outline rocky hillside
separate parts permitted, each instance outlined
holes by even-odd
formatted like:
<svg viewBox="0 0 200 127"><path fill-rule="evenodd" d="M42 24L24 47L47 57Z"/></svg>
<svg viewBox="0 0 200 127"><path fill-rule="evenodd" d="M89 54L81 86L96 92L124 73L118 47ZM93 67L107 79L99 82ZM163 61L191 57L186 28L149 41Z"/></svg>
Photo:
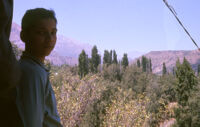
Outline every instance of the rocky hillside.
<svg viewBox="0 0 200 127"><path fill-rule="evenodd" d="M191 65L194 70L198 70L197 69L198 64L200 64L200 51L196 50L187 51L181 50L183 51L152 51L144 55L145 56L148 58L151 58L152 62L152 65L153 73L157 73L158 74L162 72L162 66L164 61L168 70L168 72L171 72L176 63L177 59L179 59L181 63L182 62L184 57L189 61ZM139 59L141 58L140 56ZM135 59L134 61L136 61Z"/></svg>

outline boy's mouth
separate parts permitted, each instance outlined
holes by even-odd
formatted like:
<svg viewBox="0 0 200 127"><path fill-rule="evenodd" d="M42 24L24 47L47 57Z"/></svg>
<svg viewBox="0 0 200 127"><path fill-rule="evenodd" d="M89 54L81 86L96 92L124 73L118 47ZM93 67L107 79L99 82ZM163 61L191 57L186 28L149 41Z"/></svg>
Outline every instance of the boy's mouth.
<svg viewBox="0 0 200 127"><path fill-rule="evenodd" d="M53 48L53 46L46 46L43 48Z"/></svg>

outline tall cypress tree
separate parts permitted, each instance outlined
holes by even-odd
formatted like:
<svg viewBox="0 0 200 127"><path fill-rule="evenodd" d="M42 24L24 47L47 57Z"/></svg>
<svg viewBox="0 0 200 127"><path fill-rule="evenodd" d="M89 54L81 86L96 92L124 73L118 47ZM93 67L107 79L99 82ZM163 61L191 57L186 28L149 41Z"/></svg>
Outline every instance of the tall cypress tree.
<svg viewBox="0 0 200 127"><path fill-rule="evenodd" d="M142 68L143 72L147 72L147 67L148 61L146 57L144 56L142 56Z"/></svg>
<svg viewBox="0 0 200 127"><path fill-rule="evenodd" d="M81 78L88 74L88 69L89 71L88 64L89 64L88 60L88 56L83 49L81 53L79 56L79 62L78 69L78 73Z"/></svg>
<svg viewBox="0 0 200 127"><path fill-rule="evenodd" d="M197 75L199 76L200 72L200 65L199 63L197 71Z"/></svg>
<svg viewBox="0 0 200 127"><path fill-rule="evenodd" d="M106 66L104 65L109 65L109 63L110 55L108 50L104 50L103 65Z"/></svg>
<svg viewBox="0 0 200 127"><path fill-rule="evenodd" d="M89 70L87 71L92 72L93 66L93 64L91 58L88 58L88 66Z"/></svg>
<svg viewBox="0 0 200 127"><path fill-rule="evenodd" d="M117 64L118 64L117 55L114 49L113 51L113 59L112 63Z"/></svg>
<svg viewBox="0 0 200 127"><path fill-rule="evenodd" d="M139 58L137 61L137 66L139 69L141 65L140 60Z"/></svg>
<svg viewBox="0 0 200 127"><path fill-rule="evenodd" d="M150 69L149 67L150 71L151 73L152 71L152 64L151 59L149 59Z"/></svg>
<svg viewBox="0 0 200 127"><path fill-rule="evenodd" d="M97 70L99 64L100 64L101 61L99 60L101 59L99 53L98 55L98 50L96 46L95 45L92 49L92 53L91 57L92 55L91 60L91 64L90 68L91 72L96 73L97 73L97 72L98 68Z"/></svg>
<svg viewBox="0 0 200 127"><path fill-rule="evenodd" d="M109 57L109 65L112 64L112 50L110 50Z"/></svg>
<svg viewBox="0 0 200 127"><path fill-rule="evenodd" d="M172 72L172 73L175 77L175 67L173 67Z"/></svg>
<svg viewBox="0 0 200 127"><path fill-rule="evenodd" d="M121 64L122 64L123 68L126 68L129 64L128 57L126 53L123 55L123 56Z"/></svg>
<svg viewBox="0 0 200 127"><path fill-rule="evenodd" d="M167 73L167 69L164 61L163 64L162 75L166 75Z"/></svg>

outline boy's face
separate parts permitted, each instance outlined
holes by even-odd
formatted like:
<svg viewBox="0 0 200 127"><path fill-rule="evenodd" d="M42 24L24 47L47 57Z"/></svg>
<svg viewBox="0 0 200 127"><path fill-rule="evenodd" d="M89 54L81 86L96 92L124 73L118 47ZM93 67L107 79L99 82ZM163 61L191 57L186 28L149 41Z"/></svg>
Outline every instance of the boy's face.
<svg viewBox="0 0 200 127"><path fill-rule="evenodd" d="M57 38L56 33L57 33L56 24L55 20L50 18L46 18L48 19L42 19L37 21L32 28L31 28L26 36L27 36L27 41L25 42L26 46L26 50L28 50L28 52L37 57L44 57L49 55L53 49L56 43Z"/></svg>

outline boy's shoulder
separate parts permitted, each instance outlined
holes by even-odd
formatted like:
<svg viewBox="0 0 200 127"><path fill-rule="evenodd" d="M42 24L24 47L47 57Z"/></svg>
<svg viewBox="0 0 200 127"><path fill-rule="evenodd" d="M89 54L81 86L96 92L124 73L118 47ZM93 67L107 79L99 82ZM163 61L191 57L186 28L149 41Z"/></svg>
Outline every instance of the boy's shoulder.
<svg viewBox="0 0 200 127"><path fill-rule="evenodd" d="M44 67L43 67L33 60L29 59L20 59L19 64L20 62L20 67L22 71L22 73L29 74L27 75L43 76L41 77L45 76L45 77L47 76L47 72Z"/></svg>

